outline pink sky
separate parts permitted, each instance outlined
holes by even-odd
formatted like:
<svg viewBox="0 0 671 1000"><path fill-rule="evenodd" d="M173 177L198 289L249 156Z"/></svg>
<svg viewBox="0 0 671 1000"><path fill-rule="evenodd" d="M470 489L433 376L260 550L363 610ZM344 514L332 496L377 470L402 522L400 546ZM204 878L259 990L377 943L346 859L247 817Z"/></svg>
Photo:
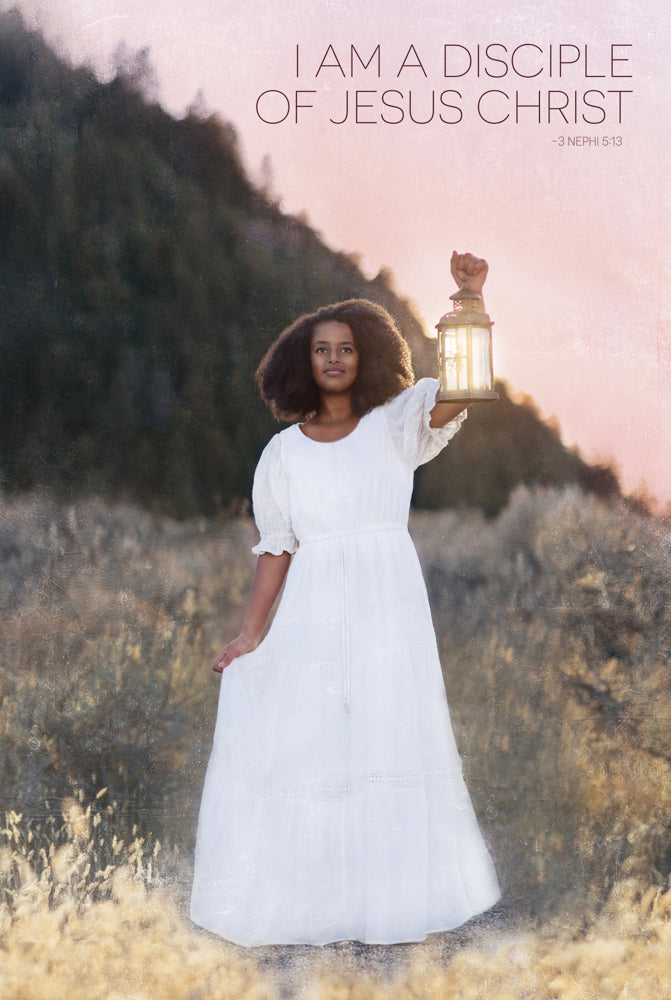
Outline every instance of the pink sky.
<svg viewBox="0 0 671 1000"><path fill-rule="evenodd" d="M544 415L557 415L566 443L576 443L588 459L613 460L628 491L644 485L664 503L671 500L671 350L670 293L671 229L669 184L671 71L666 64L671 18L666 0L638 6L626 0L605 3L565 0L522 5L498 0L459 7L435 0L360 3L353 0L293 0L273 5L255 0L43 0L17 0L22 13L76 61L87 61L107 73L114 49L122 38L133 49L149 46L163 105L179 116L201 90L207 107L235 124L250 176L261 181L263 156L270 156L274 191L287 212L304 212L332 248L359 253L366 274L388 265L394 273L398 291L414 300L430 331L449 306L451 249L471 250L491 261L486 303L495 323L495 368L515 389L533 396ZM486 90L499 90L480 105L486 118L503 117L518 89L523 104L551 89L578 95L579 112L598 117L581 103L584 90L603 89L606 120L600 124L563 125L558 111L540 125L522 108L521 123L488 124L477 116L477 98ZM257 116L256 99L267 89L292 95L296 89L317 91L300 99L315 106L280 124L266 124ZM498 44L519 50L517 69L530 76L488 77L483 70L501 71L502 63L481 63L481 77L475 74L476 45ZM429 117L431 93L459 89L462 118L438 104L448 121L416 124L408 120L408 98L412 92L416 120ZM358 90L374 91L360 97L360 122L331 123L343 114L345 92ZM448 72L463 68L464 46L473 55L473 70L461 78L444 77L443 46L448 44ZM400 117L381 102L384 90L399 90L404 122L381 121ZM366 61L379 43L381 66L350 65L351 45ZM278 94L263 99L260 108L268 119L283 102ZM346 71L320 65L330 44ZM560 146L556 139L599 138L599 145ZM608 90L633 90L622 96L622 122L618 122L618 97ZM560 44L567 61L560 79L557 64ZM582 60L571 67L567 59L578 50ZM296 77L296 45L300 45L300 76Z"/></svg>

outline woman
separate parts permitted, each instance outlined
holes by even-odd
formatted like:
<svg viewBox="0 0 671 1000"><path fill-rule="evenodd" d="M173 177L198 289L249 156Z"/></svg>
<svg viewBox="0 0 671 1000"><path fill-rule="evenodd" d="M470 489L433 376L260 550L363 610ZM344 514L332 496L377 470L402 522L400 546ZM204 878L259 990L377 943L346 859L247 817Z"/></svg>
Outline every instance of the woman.
<svg viewBox="0 0 671 1000"><path fill-rule="evenodd" d="M256 373L262 395L279 418L303 420L271 438L254 474L253 505L260 536L255 582L241 632L217 657L213 670L223 671L216 731L201 803L191 915L195 922L241 945L323 943L341 940L381 943L420 941L430 932L450 929L491 906L499 896L496 876L465 789L451 727L426 591L407 525L414 469L437 454L458 429L465 415L460 404L435 403L438 381L425 378L414 386L409 351L389 315L374 303L352 299L301 318L272 345ZM453 275L479 291L487 274L487 263L468 254L452 255ZM283 584L284 591L272 625L262 641L268 617Z"/></svg>

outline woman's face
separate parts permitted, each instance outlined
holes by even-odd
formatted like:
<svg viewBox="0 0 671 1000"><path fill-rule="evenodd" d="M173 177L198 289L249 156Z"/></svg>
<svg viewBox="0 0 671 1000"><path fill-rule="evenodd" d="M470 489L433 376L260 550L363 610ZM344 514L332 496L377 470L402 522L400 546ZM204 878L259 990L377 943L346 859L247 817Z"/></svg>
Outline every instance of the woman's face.
<svg viewBox="0 0 671 1000"><path fill-rule="evenodd" d="M357 377L359 357L353 333L348 324L333 319L316 324L313 331L310 353L312 373L314 380L321 392L330 393L340 393L350 391Z"/></svg>

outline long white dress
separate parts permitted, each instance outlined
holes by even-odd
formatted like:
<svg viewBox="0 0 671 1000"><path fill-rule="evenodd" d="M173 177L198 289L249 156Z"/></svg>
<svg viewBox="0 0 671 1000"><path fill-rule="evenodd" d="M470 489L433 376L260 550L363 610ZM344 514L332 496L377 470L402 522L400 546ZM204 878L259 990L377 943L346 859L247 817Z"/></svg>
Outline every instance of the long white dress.
<svg viewBox="0 0 671 1000"><path fill-rule="evenodd" d="M191 909L194 922L241 945L324 943L350 939L372 944L420 941L430 932L450 929L490 907L499 897L496 875L465 788L451 726L425 585L407 526L414 468L436 455L460 427L462 416L441 430L428 427L438 382L425 378L361 419L354 432L336 442L314 442L295 424L272 438L258 463L252 501L261 539L254 552L294 553L278 610L266 637L255 651L235 660L222 674L216 731L201 802Z"/></svg>

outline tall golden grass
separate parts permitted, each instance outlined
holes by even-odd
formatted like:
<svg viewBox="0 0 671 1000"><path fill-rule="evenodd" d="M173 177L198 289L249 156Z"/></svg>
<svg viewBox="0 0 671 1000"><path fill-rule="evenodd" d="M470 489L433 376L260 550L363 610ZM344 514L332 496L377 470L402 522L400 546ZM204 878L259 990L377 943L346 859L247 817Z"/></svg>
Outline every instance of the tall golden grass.
<svg viewBox="0 0 671 1000"><path fill-rule="evenodd" d="M193 932L174 899L154 884L153 863L158 853L158 843L148 860L142 837L125 844L116 838L111 846L113 859L101 867L100 853L105 853L100 812L73 799L62 802L63 824L49 844L17 813L9 813L2 834L5 844L0 850L0 927L3 933L0 948L0 996L5 1000L44 1000L61 997L70 1000L130 1000L134 998L202 998L206 1000L268 1000L276 994L255 963L230 947Z"/></svg>
<svg viewBox="0 0 671 1000"><path fill-rule="evenodd" d="M671 894L631 878L617 883L599 917L586 929L577 916L550 921L542 927L482 924L466 932L435 936L423 945L386 948L263 948L246 952L190 926L177 896L152 874L138 842L119 846L115 862L97 870L97 810L73 800L64 803L65 822L55 843L39 858L39 875L22 816L10 813L0 849L0 996L5 1000L191 1000L279 1000L290 996L303 1000L439 1000L443 998L515 1000L605 1000L665 998L668 994L671 939Z"/></svg>
<svg viewBox="0 0 671 1000"><path fill-rule="evenodd" d="M669 525L570 491L519 491L498 519L487 522L474 511L414 514L412 525L429 586L455 729L471 790L504 886L504 907L493 917L415 947L241 950L191 927L185 915L196 810L214 722L217 682L209 667L213 652L238 628L255 563L249 551L255 533L249 518L181 523L93 500L63 510L43 495L0 503L0 611L0 794L6 824L0 833L0 998L279 998L383 1000L394 997L658 998L671 990L671 837L670 722L671 564Z"/></svg>

